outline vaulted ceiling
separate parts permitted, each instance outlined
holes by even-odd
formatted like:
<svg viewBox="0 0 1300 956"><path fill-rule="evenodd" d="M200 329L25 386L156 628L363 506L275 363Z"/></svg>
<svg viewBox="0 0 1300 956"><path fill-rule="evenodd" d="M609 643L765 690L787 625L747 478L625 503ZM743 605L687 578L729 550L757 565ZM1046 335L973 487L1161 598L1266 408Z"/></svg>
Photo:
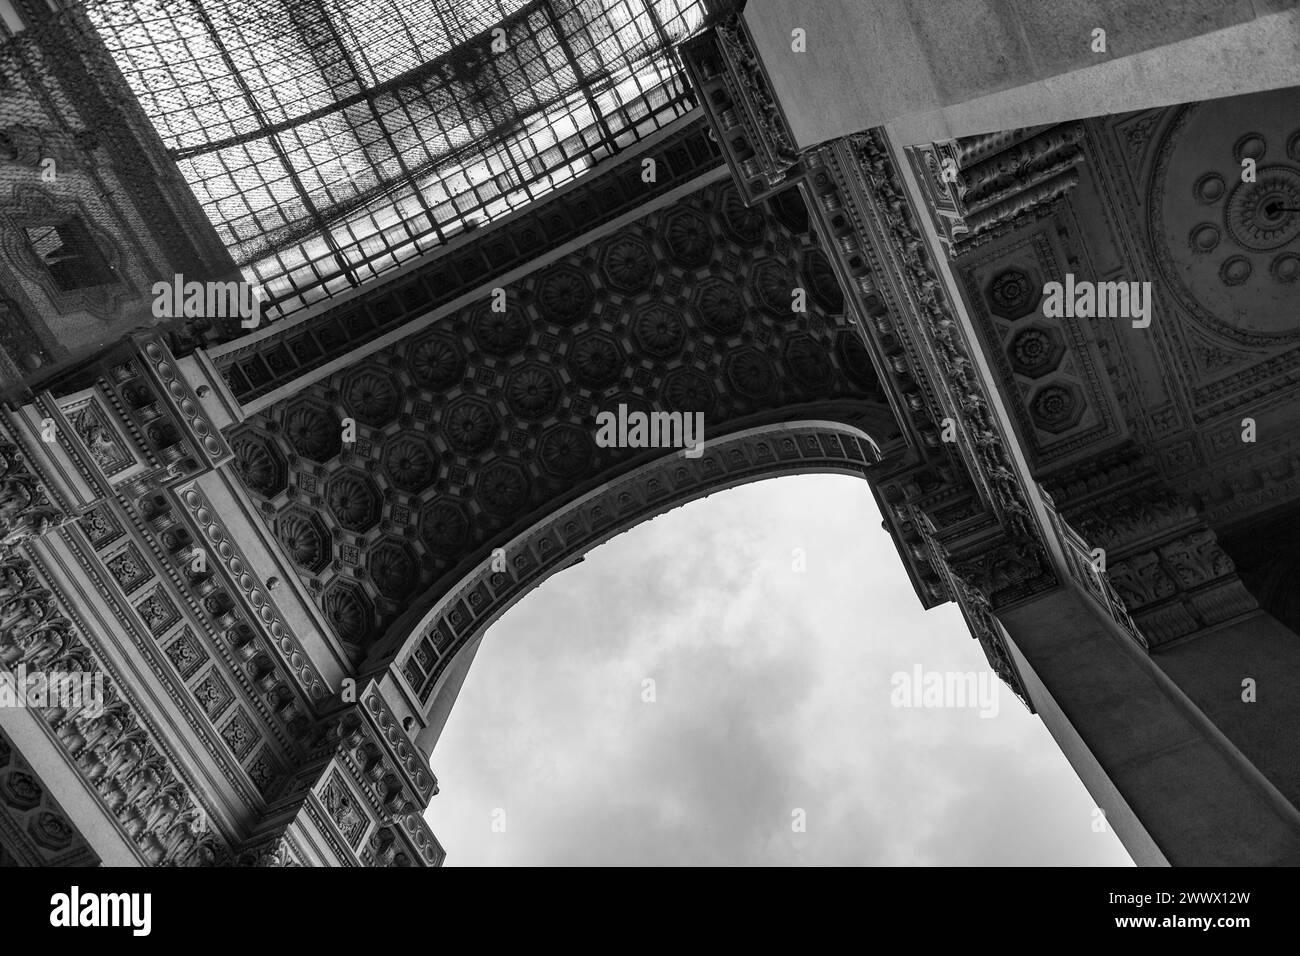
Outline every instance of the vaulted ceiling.
<svg viewBox="0 0 1300 956"><path fill-rule="evenodd" d="M624 403L631 409L704 412L705 438L770 421L821 417L860 425L883 442L897 435L868 356L844 318L844 301L797 192L789 189L760 208L746 208L731 185L707 187L506 287L506 311L494 312L487 297L257 414L231 436L242 478L342 641L359 655L421 594L445 588L456 570L479 560L558 505L664 452L596 447L595 415ZM357 422L356 443L342 442L342 421L350 416ZM806 289L806 312L793 311L795 289Z"/></svg>

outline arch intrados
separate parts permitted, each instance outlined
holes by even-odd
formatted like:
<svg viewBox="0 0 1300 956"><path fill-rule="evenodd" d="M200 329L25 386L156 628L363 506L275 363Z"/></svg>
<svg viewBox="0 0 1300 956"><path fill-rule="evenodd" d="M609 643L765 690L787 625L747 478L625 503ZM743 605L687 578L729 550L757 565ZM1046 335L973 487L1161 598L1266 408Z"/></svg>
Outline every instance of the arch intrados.
<svg viewBox="0 0 1300 956"><path fill-rule="evenodd" d="M612 538L656 516L719 491L789 474L838 473L867 478L882 460L881 447L864 430L841 422L810 419L748 427L709 441L699 459L687 459L680 451L659 457L602 484L532 524L504 547L508 572L492 571L490 561L482 560L434 600L410 625L401 629L404 636L387 669L410 706L409 714L418 726L415 742L426 755L431 753L480 641L491 625L535 587Z"/></svg>

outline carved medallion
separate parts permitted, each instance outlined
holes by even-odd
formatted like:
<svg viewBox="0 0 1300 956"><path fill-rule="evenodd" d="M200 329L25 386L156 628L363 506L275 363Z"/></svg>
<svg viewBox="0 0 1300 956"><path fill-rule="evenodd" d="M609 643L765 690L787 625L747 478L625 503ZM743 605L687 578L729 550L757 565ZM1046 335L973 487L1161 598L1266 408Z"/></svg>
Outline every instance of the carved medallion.
<svg viewBox="0 0 1300 956"><path fill-rule="evenodd" d="M653 305L640 311L633 322L633 332L637 342L645 353L657 358L668 358L680 351L685 340L686 332L682 319L667 308L659 305Z"/></svg>
<svg viewBox="0 0 1300 956"><path fill-rule="evenodd" d="M383 369L368 367L352 374L346 379L341 394L345 406L357 421L374 428L382 427L395 419L401 407L401 397L393 376Z"/></svg>
<svg viewBox="0 0 1300 956"><path fill-rule="evenodd" d="M522 419L543 419L554 411L560 396L560 385L555 373L540 363L530 363L511 373L506 382L506 398L512 410Z"/></svg>
<svg viewBox="0 0 1300 956"><path fill-rule="evenodd" d="M344 471L331 479L325 496L327 505L341 527L354 532L363 532L374 526L378 522L380 514L380 495L375 485L364 473L355 471Z"/></svg>
<svg viewBox="0 0 1300 956"><path fill-rule="evenodd" d="M620 348L613 336L606 332L592 331L579 336L569 353L569 366L575 379L582 385L592 389L603 389L617 382L623 373L625 361Z"/></svg>
<svg viewBox="0 0 1300 956"><path fill-rule="evenodd" d="M537 306L543 318L556 324L567 327L590 316L594 303L594 293L586 277L578 270L570 266L559 265L553 267L543 274L537 285Z"/></svg>
<svg viewBox="0 0 1300 956"><path fill-rule="evenodd" d="M480 399L465 396L449 405L442 422L442 434L452 449L463 454L474 454L486 448L492 443L499 431L499 424L490 404Z"/></svg>
<svg viewBox="0 0 1300 956"><path fill-rule="evenodd" d="M434 333L417 340L411 347L408 362L413 379L419 384L435 390L447 388L463 379L465 374L466 358L454 338L444 333Z"/></svg>
<svg viewBox="0 0 1300 956"><path fill-rule="evenodd" d="M516 461L505 459L494 461L480 472L476 485L480 502L487 511L500 515L509 515L519 512L527 502L529 490L529 482L523 467Z"/></svg>
<svg viewBox="0 0 1300 956"><path fill-rule="evenodd" d="M432 553L441 557L450 557L455 555L465 546L469 532L469 520L461 506L454 502L445 500L435 502L426 507L420 519L421 538Z"/></svg>
<svg viewBox="0 0 1300 956"><path fill-rule="evenodd" d="M393 486L400 490L412 493L418 492L429 486L435 477L436 463L433 453L425 441L413 435L402 435L387 444L384 461L386 472Z"/></svg>
<svg viewBox="0 0 1300 956"><path fill-rule="evenodd" d="M527 344L530 330L527 318L519 308L508 307L504 312L493 311L489 306L481 306L471 322L471 331L481 350L488 355L505 357L519 350Z"/></svg>

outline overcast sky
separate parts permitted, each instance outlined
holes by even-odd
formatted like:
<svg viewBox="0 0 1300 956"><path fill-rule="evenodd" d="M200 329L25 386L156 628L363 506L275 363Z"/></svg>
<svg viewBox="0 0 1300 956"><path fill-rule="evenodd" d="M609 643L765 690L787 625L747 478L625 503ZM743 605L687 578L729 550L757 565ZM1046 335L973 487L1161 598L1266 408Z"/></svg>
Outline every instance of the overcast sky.
<svg viewBox="0 0 1300 956"><path fill-rule="evenodd" d="M784 865L1132 865L1114 833L1093 831L1093 802L1043 726L1000 683L996 717L973 708L909 709L891 705L896 671L988 671L986 660L953 605L922 612L864 480L847 476L809 475L760 482L694 502L618 536L523 599L488 632L432 758L441 789L426 817L448 854L447 865L713 864ZM795 548L806 552L806 572L793 571ZM806 832L794 832L795 810L803 810ZM653 679L654 702L645 702L645 679Z"/></svg>

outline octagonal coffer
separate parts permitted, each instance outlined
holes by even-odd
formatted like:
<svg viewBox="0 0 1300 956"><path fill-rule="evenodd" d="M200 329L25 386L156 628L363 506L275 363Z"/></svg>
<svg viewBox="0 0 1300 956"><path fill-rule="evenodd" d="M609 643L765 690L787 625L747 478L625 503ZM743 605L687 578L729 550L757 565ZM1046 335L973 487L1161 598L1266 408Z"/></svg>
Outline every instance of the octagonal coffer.
<svg viewBox="0 0 1300 956"><path fill-rule="evenodd" d="M235 469L249 489L267 498L273 497L287 487L287 461L271 438L247 430L231 440Z"/></svg>
<svg viewBox="0 0 1300 956"><path fill-rule="evenodd" d="M705 328L716 335L724 337L738 334L744 326L746 307L738 287L720 278L708 277L699 282L694 298L695 308Z"/></svg>
<svg viewBox="0 0 1300 956"><path fill-rule="evenodd" d="M326 462L338 454L341 447L342 432L340 419L333 409L317 401L299 398L288 404L284 419L284 430L286 437L296 453L304 457L320 463Z"/></svg>
<svg viewBox="0 0 1300 956"><path fill-rule="evenodd" d="M1029 268L1010 267L1000 271L991 278L985 289L985 297L992 313L1006 320L1020 319L1034 312L1042 298L1043 287L1036 273Z"/></svg>
<svg viewBox="0 0 1300 956"><path fill-rule="evenodd" d="M359 647L364 647L375 634L375 615L374 606L359 583L345 578L336 577L326 588L322 595L322 606L325 616L341 640Z"/></svg>
<svg viewBox="0 0 1300 956"><path fill-rule="evenodd" d="M589 389L600 390L615 384L621 377L625 369L626 361L622 348L610 333L602 331L590 331L581 334L575 340L566 358L567 366L574 380L579 384Z"/></svg>
<svg viewBox="0 0 1300 956"><path fill-rule="evenodd" d="M608 239L600 253L598 261L602 276L611 288L624 294L632 295L649 289L656 270L656 262L649 245L644 241L626 232Z"/></svg>
<svg viewBox="0 0 1300 956"><path fill-rule="evenodd" d="M540 439L538 457L543 468L553 476L564 479L571 479L589 470L593 456L593 440L589 430L573 424L563 423L550 427Z"/></svg>
<svg viewBox="0 0 1300 956"><path fill-rule="evenodd" d="M586 276L579 270L567 264L557 264L546 270L537 282L535 299L539 314L544 320L563 327L569 327L591 316L595 301L594 291Z"/></svg>
<svg viewBox="0 0 1300 956"><path fill-rule="evenodd" d="M373 365L366 366L349 373L344 380L339 393L345 408L358 422L373 428L381 428L396 420L402 405L400 381L388 370Z"/></svg>
<svg viewBox="0 0 1300 956"><path fill-rule="evenodd" d="M515 304L507 304L504 311L494 311L491 304L480 304L471 311L470 328L474 341L483 353L496 357L507 357L521 350L528 343L531 330L528 318L524 311Z"/></svg>
<svg viewBox="0 0 1300 956"><path fill-rule="evenodd" d="M448 388L464 379L466 370L467 359L457 338L446 331L437 331L421 336L413 342L405 357L413 380L418 384L434 391Z"/></svg>
<svg viewBox="0 0 1300 956"><path fill-rule="evenodd" d="M737 393L750 400L761 401L770 399L776 395L776 378L775 371L771 363L758 349L751 347L743 347L728 354L724 366L728 382Z"/></svg>
<svg viewBox="0 0 1300 956"><path fill-rule="evenodd" d="M449 498L440 498L426 505L421 511L419 526L421 539L432 554L442 558L452 558L463 550L469 539L471 525L469 516L463 504Z"/></svg>
<svg viewBox="0 0 1300 956"><path fill-rule="evenodd" d="M1060 330L1046 325L1034 324L1016 333L1009 343L1008 352L1013 369L1019 374L1032 378L1042 377L1058 368L1066 352L1066 347Z"/></svg>
<svg viewBox="0 0 1300 956"><path fill-rule="evenodd" d="M476 496L483 509L495 515L506 516L517 514L527 505L530 492L530 483L523 465L511 459L500 459L492 462L482 469L475 482Z"/></svg>
<svg viewBox="0 0 1300 956"><path fill-rule="evenodd" d="M669 358L681 351L686 339L686 325L679 313L664 305L656 303L638 310L632 321L633 336L639 348L649 356L659 359Z"/></svg>
<svg viewBox="0 0 1300 956"><path fill-rule="evenodd" d="M540 362L529 362L511 372L506 381L505 396L510 409L519 417L531 420L542 419L554 412L561 397L561 387L559 379L554 371Z"/></svg>
<svg viewBox="0 0 1300 956"><path fill-rule="evenodd" d="M798 283L789 268L779 261L771 259L757 261L752 267L750 285L756 299L762 306L775 315L786 316L791 315L795 299L794 293Z"/></svg>
<svg viewBox="0 0 1300 956"><path fill-rule="evenodd" d="M694 269L709 263L713 252L713 236L708 221L701 214L687 206L679 204L665 212L661 223L660 232L669 260L684 268Z"/></svg>
<svg viewBox="0 0 1300 956"><path fill-rule="evenodd" d="M276 521L276 533L285 551L297 566L310 573L319 573L328 565L332 557L332 546L329 533L320 515L299 507L294 507L283 511Z"/></svg>
<svg viewBox="0 0 1300 956"><path fill-rule="evenodd" d="M384 472L392 486L401 492L418 493L431 485L435 479L437 471L437 459L433 450L425 439L413 434L401 434L387 442L383 458Z"/></svg>
<svg viewBox="0 0 1300 956"><path fill-rule="evenodd" d="M833 382L834 373L832 364L826 350L811 336L805 333L797 333L787 337L783 355L784 365L796 382L810 389L819 389L827 387Z"/></svg>
<svg viewBox="0 0 1300 956"><path fill-rule="evenodd" d="M410 596L419 582L418 559L409 544L402 539L389 536L381 539L368 548L367 568L370 576L380 594L393 601L400 601Z"/></svg>
<svg viewBox="0 0 1300 956"><path fill-rule="evenodd" d="M453 451L467 455L475 454L490 446L499 433L500 425L491 403L481 398L467 396L457 399L449 404L440 421L442 434L448 445Z"/></svg>
<svg viewBox="0 0 1300 956"><path fill-rule="evenodd" d="M1028 405L1031 417L1036 426L1051 433L1060 434L1076 426L1081 419L1086 407L1077 388L1072 385L1063 383L1053 383L1041 387L1031 395Z"/></svg>
<svg viewBox="0 0 1300 956"><path fill-rule="evenodd" d="M382 498L378 487L366 473L350 468L331 477L326 489L325 504L340 527L352 532L363 533L376 525L380 518Z"/></svg>

